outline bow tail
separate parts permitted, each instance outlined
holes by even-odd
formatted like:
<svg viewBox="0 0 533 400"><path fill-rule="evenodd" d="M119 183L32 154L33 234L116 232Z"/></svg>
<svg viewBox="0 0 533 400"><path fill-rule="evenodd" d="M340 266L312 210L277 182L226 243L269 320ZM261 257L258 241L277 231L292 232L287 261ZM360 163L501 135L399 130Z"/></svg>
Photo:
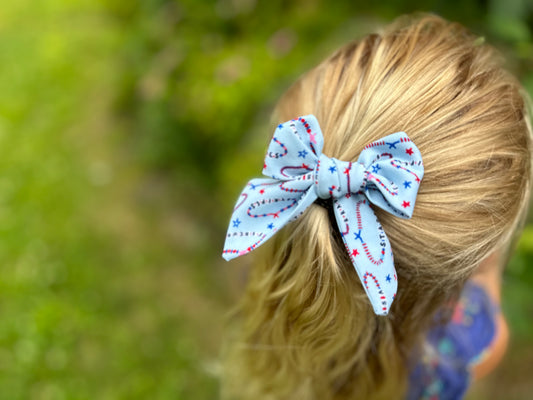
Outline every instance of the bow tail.
<svg viewBox="0 0 533 400"><path fill-rule="evenodd" d="M223 256L227 261L250 252L265 242L290 221L296 219L317 197L309 183L305 189L287 188L286 183L275 179L253 179L248 183L238 199L231 218L224 245Z"/></svg>
<svg viewBox="0 0 533 400"><path fill-rule="evenodd" d="M396 294L397 286L397 278L390 244L383 229L364 195L360 194L350 194L333 200L334 211L339 229L349 256L377 315L387 315Z"/></svg>

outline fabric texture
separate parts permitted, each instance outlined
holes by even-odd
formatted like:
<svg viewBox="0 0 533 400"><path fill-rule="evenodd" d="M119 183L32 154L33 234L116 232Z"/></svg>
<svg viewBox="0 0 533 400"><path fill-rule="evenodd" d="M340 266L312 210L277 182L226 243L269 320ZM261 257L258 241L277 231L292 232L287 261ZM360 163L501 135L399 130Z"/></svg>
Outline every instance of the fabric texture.
<svg viewBox="0 0 533 400"><path fill-rule="evenodd" d="M289 222L295 220L317 199L331 199L336 220L348 254L366 291L376 314L386 316L396 294L397 280L390 243L372 208L377 206L401 218L411 218L417 194L424 170L420 151L404 132L394 133L365 146L356 163L341 161L322 154L323 136L318 122L314 116L309 115L278 125L265 157L263 174L269 178L251 179L240 195L231 218L222 257L228 260L247 253L258 247Z"/></svg>
<svg viewBox="0 0 533 400"><path fill-rule="evenodd" d="M408 400L459 400L463 398L470 383L470 368L484 357L496 334L496 325L495 318L500 309L493 302L483 288L470 282L464 288L451 320L448 324L437 326L428 333L422 357L410 374Z"/></svg>

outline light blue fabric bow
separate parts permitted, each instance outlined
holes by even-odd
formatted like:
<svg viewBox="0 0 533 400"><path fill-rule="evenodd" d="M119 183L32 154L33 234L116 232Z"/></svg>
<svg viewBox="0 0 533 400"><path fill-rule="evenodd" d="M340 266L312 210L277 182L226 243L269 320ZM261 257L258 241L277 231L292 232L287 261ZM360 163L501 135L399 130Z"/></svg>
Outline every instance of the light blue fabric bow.
<svg viewBox="0 0 533 400"><path fill-rule="evenodd" d="M371 208L370 203L402 218L411 218L419 186L424 170L420 152L404 132L394 133L364 147L356 163L342 161L322 155L323 137L318 122L312 114L279 125L269 146L264 165L263 174L273 179L252 179L241 193L232 215L222 256L228 260L252 251L267 240L289 222L296 219L318 198L331 198L337 223L347 251L377 315L387 315L396 294L397 279L390 242Z"/></svg>

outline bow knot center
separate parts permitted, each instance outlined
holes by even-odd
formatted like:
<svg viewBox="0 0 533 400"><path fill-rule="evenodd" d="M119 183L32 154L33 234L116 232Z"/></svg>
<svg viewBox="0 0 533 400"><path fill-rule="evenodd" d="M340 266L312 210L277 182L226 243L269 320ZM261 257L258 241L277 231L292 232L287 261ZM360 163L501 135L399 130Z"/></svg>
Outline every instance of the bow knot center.
<svg viewBox="0 0 533 400"><path fill-rule="evenodd" d="M318 197L324 199L340 197L349 193L356 193L365 189L367 178L368 173L362 164L342 161L337 159L328 157L322 154L315 169L315 189Z"/></svg>

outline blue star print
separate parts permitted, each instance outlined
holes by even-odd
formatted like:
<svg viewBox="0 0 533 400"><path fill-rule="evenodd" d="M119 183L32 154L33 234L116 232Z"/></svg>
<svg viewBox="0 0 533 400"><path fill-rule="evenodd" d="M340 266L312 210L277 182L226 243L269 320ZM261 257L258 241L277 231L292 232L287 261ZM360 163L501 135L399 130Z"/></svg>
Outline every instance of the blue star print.
<svg viewBox="0 0 533 400"><path fill-rule="evenodd" d="M355 233L354 231L355 240L360 240L362 244L363 243L364 243L362 238L361 235L362 230L359 230L358 233Z"/></svg>
<svg viewBox="0 0 533 400"><path fill-rule="evenodd" d="M391 283L389 282L391 282L391 278L389 273L386 277L387 282Z"/></svg>
<svg viewBox="0 0 533 400"><path fill-rule="evenodd" d="M237 219L232 221L233 223L233 227L238 228L240 224L243 221L240 221L237 217Z"/></svg>
<svg viewBox="0 0 533 400"><path fill-rule="evenodd" d="M331 166L328 168L331 173L334 173L336 170L336 166L332 165L334 166Z"/></svg>
<svg viewBox="0 0 533 400"><path fill-rule="evenodd" d="M273 229L274 228L274 224L272 223L271 223L267 226L269 230L270 229Z"/></svg>
<svg viewBox="0 0 533 400"><path fill-rule="evenodd" d="M308 151L303 150L298 152L298 157L300 157L305 158L308 153L306 152Z"/></svg>
<svg viewBox="0 0 533 400"><path fill-rule="evenodd" d="M411 188L411 181L404 181L403 185L404 185L405 188Z"/></svg>
<svg viewBox="0 0 533 400"><path fill-rule="evenodd" d="M378 165L380 164L375 164L377 165L372 166L372 172L374 173L378 173L378 171L382 168Z"/></svg>
<svg viewBox="0 0 533 400"><path fill-rule="evenodd" d="M396 144L400 143L399 139L398 141L392 142L393 143L386 142L386 143L389 147L389 149L396 149Z"/></svg>

